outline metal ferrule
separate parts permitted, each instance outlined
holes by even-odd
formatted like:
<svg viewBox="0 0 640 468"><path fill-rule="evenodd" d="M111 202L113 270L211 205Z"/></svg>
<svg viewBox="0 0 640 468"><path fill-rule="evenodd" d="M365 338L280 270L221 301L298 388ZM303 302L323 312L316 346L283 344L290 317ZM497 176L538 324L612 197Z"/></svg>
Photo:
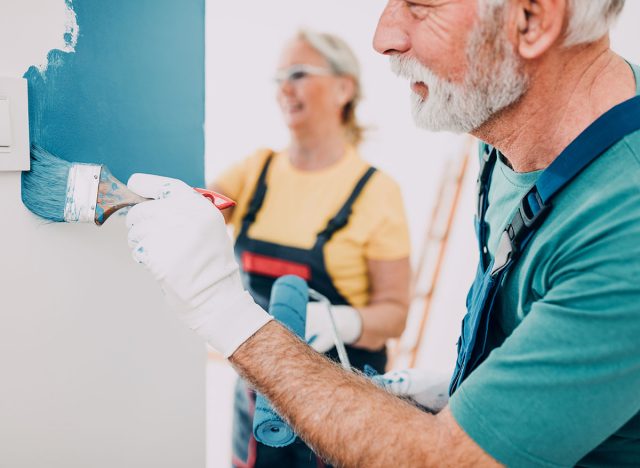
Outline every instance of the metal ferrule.
<svg viewBox="0 0 640 468"><path fill-rule="evenodd" d="M64 221L72 223L93 223L95 219L96 206L99 182L100 182L101 165L87 164L81 164L77 163L72 165L69 171L67 186L66 199L64 213Z"/></svg>

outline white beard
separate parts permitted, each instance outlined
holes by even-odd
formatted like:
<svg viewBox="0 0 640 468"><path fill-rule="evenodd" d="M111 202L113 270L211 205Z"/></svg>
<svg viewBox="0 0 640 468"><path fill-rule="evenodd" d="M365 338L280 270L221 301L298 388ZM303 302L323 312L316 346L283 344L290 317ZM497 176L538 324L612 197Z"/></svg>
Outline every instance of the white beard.
<svg viewBox="0 0 640 468"><path fill-rule="evenodd" d="M431 131L450 131L458 133L468 133L480 127L499 111L514 103L526 92L528 85L528 78L520 69L520 61L514 52L510 43L504 38L487 30L491 25L479 24L471 34L467 50L468 69L464 81L460 84L450 82L440 77L413 58L397 56L390 56L391 69L394 73L413 82L422 82L429 88L426 100L416 93L412 93L412 109L414 120L417 126Z"/></svg>

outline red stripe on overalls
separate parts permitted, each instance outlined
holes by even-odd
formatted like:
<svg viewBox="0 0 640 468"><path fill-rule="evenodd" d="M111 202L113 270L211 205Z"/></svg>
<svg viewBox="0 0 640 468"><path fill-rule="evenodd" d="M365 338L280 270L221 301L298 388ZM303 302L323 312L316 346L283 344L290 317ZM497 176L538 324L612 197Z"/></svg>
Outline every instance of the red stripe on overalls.
<svg viewBox="0 0 640 468"><path fill-rule="evenodd" d="M296 275L308 281L311 279L311 270L308 265L263 255L252 253L254 252L244 251L241 256L243 270L247 273L257 274L269 277L278 278L285 275Z"/></svg>

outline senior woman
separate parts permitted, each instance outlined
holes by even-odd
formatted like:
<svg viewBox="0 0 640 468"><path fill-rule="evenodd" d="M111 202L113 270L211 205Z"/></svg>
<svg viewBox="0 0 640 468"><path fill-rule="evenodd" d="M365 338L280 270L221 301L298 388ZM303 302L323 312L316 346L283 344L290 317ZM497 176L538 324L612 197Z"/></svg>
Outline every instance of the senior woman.
<svg viewBox="0 0 640 468"><path fill-rule="evenodd" d="M356 106L360 97L359 65L351 49L337 36L302 30L284 47L276 74L277 100L290 133L290 143L284 151L261 150L221 175L211 187L237 200L237 206L224 214L236 233L235 248L247 288L259 304L267 309L272 283L284 274L297 274L330 300L339 334L345 343L351 364L361 370L367 364L382 374L387 360L385 342L400 335L404 328L408 309L409 259L409 236L399 187L389 176L369 166L358 154L357 147L362 138L362 130L356 120ZM288 467L314 467L321 463L300 440L285 448L271 448L256 442L252 435L252 415L255 396L243 381L238 381L234 413L233 466ZM310 303L307 313L306 340L318 351L337 359L327 311L318 303Z"/></svg>

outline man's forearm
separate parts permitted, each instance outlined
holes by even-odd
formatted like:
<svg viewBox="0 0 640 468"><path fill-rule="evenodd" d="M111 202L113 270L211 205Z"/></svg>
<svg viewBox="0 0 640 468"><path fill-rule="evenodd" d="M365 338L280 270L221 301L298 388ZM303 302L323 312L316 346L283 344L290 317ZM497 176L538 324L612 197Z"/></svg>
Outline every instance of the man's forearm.
<svg viewBox="0 0 640 468"><path fill-rule="evenodd" d="M424 413L402 400L375 386L365 377L347 372L314 351L276 322L270 322L241 346L231 357L231 361L240 374L268 398L277 410L292 426L298 435L322 457L338 466L420 466L476 463L484 461L475 457L462 459L455 451L459 436L448 424L446 418L453 420L448 412L445 418Z"/></svg>

